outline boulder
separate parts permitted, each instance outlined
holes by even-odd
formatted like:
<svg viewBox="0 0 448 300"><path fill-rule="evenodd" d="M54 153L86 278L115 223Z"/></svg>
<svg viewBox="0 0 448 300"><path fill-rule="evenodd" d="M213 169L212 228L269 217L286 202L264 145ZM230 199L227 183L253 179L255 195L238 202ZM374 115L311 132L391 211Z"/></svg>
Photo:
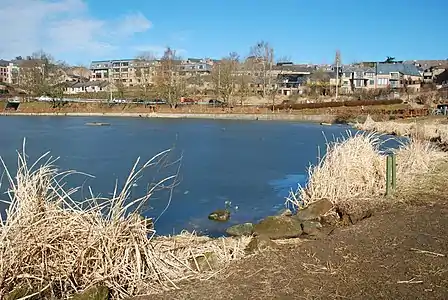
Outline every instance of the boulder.
<svg viewBox="0 0 448 300"><path fill-rule="evenodd" d="M304 221L302 224L303 235L304 234L312 236L316 236L320 234L321 232L322 226L320 222L314 221Z"/></svg>
<svg viewBox="0 0 448 300"><path fill-rule="evenodd" d="M217 210L208 215L208 219L215 221L217 221L224 222L229 220L230 218L230 211L228 210Z"/></svg>
<svg viewBox="0 0 448 300"><path fill-rule="evenodd" d="M323 226L336 227L340 221L340 219L339 215L335 212L333 212L329 213L325 214L327 215L321 216L320 221Z"/></svg>
<svg viewBox="0 0 448 300"><path fill-rule="evenodd" d="M271 239L279 239L294 238L300 236L302 233L301 223L296 219L288 217L280 216L269 216L254 226L254 234L258 236L265 236Z"/></svg>
<svg viewBox="0 0 448 300"><path fill-rule="evenodd" d="M366 210L361 210L353 212L348 214L350 219L351 224L355 224L360 221L367 218L371 217L373 214L372 210L368 209Z"/></svg>
<svg viewBox="0 0 448 300"><path fill-rule="evenodd" d="M319 217L325 214L330 211L333 207L333 205L330 200L325 199L321 199L308 205L308 206L303 209L299 210L295 216L294 216L297 220L302 221L306 221L319 219Z"/></svg>
<svg viewBox="0 0 448 300"><path fill-rule="evenodd" d="M291 217L293 214L291 210L289 209L285 209L279 212L281 213L278 215L282 216Z"/></svg>
<svg viewBox="0 0 448 300"><path fill-rule="evenodd" d="M202 255L192 258L188 259L189 264L192 269L198 272L208 271L212 271L217 268L219 262L217 257L215 253L213 252L207 252Z"/></svg>
<svg viewBox="0 0 448 300"><path fill-rule="evenodd" d="M72 300L109 300L110 295L109 288L105 286L94 286L90 288L89 288L82 292L74 295L71 299Z"/></svg>
<svg viewBox="0 0 448 300"><path fill-rule="evenodd" d="M270 248L271 249L275 249L277 246L277 244L269 239L267 236L254 236L248 244L245 249L246 254L250 254Z"/></svg>
<svg viewBox="0 0 448 300"><path fill-rule="evenodd" d="M242 223L244 224L240 224L234 225L226 229L226 233L231 236L247 236L252 235L254 226L252 223Z"/></svg>

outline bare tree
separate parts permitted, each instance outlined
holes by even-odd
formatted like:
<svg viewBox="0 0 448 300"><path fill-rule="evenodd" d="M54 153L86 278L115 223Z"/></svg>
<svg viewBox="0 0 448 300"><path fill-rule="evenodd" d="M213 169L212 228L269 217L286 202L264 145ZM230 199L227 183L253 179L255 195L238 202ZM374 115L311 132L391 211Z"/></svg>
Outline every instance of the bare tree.
<svg viewBox="0 0 448 300"><path fill-rule="evenodd" d="M251 95L251 88L252 78L249 76L243 73L244 74L238 74L237 82L238 88L238 90L237 90L240 102L241 107L242 106L244 105L244 101Z"/></svg>
<svg viewBox="0 0 448 300"><path fill-rule="evenodd" d="M178 101L180 97L184 96L186 89L186 82L184 78L179 75L179 68L181 61L181 57L177 56L175 50L167 47L162 57L157 64L155 69L154 84L156 92L158 96L164 99L173 107Z"/></svg>
<svg viewBox="0 0 448 300"><path fill-rule="evenodd" d="M52 56L40 50L39 52L33 53L32 56L28 56L26 60L21 60L19 64L20 70L19 69L18 81L19 87L27 91L34 96L40 96L45 95L50 97L53 99L62 99L63 89L64 76L66 75L66 71L68 67L66 63L59 61L55 61Z"/></svg>
<svg viewBox="0 0 448 300"><path fill-rule="evenodd" d="M141 89L143 97L147 98L149 93L149 87L151 86L154 72L155 72L155 67L157 63L157 58L153 52L147 51L149 52L144 52L140 54L140 55L136 57L135 66L135 74L138 80L137 84Z"/></svg>
<svg viewBox="0 0 448 300"><path fill-rule="evenodd" d="M216 92L218 97L223 99L224 102L231 105L231 99L234 94L236 90L237 79L237 75L236 73L238 69L239 57L237 53L233 52L226 57L222 59L219 63L215 64L212 73L212 81L215 86Z"/></svg>
<svg viewBox="0 0 448 300"><path fill-rule="evenodd" d="M273 66L274 60L274 50L269 43L264 41L260 41L250 49L250 57L249 59L253 61L254 72L256 83L262 85L262 95L264 99L267 94L267 87L270 87L271 83L270 82L271 78L270 74Z"/></svg>
<svg viewBox="0 0 448 300"><path fill-rule="evenodd" d="M330 81L330 77L328 72L327 72L323 69L316 69L310 76L308 85L315 94L320 95L327 95L329 91Z"/></svg>

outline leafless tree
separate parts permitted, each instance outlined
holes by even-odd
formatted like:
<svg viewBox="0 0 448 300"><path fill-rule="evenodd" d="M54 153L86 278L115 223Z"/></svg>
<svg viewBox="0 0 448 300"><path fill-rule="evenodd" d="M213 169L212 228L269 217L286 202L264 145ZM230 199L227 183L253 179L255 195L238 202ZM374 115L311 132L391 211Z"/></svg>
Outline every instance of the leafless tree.
<svg viewBox="0 0 448 300"><path fill-rule="evenodd" d="M157 64L155 68L154 84L155 90L158 96L164 99L172 106L173 106L179 101L180 97L184 96L186 91L186 82L184 78L179 75L179 68L181 61L181 57L177 56L175 50L167 47L163 55Z"/></svg>
<svg viewBox="0 0 448 300"><path fill-rule="evenodd" d="M239 61L239 57L237 53L233 52L228 56L224 58L218 63L214 65L212 72L212 80L215 87L216 91L218 97L223 99L224 102L231 105L231 100L236 90L237 80L237 73Z"/></svg>
<svg viewBox="0 0 448 300"><path fill-rule="evenodd" d="M271 78L270 74L274 63L274 50L267 41L261 41L256 44L250 49L250 56L249 58L253 63L255 79L257 83L262 85L262 95L264 99L267 95L267 87L271 86L270 82Z"/></svg>
<svg viewBox="0 0 448 300"><path fill-rule="evenodd" d="M315 94L322 95L326 96L329 92L330 84L330 77L328 72L327 72L323 69L316 69L310 76L309 80L308 85Z"/></svg>
<svg viewBox="0 0 448 300"><path fill-rule="evenodd" d="M38 96L46 95L54 99L62 99L64 88L64 77L68 68L66 63L59 61L55 61L51 55L41 51L39 51L27 57L27 59L22 59L19 63L20 68L18 77L18 83L19 87L29 92L31 95Z"/></svg>
<svg viewBox="0 0 448 300"><path fill-rule="evenodd" d="M143 97L148 98L149 87L151 86L153 80L153 76L155 72L155 68L157 61L156 55L152 52L148 51L149 52L144 52L137 56L135 62L135 74L138 80L137 84L141 89Z"/></svg>

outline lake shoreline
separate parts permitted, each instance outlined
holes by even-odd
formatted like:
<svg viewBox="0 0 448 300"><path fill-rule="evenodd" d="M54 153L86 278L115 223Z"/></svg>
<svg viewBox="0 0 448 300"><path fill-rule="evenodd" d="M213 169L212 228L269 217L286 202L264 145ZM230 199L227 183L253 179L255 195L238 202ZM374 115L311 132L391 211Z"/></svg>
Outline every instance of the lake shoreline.
<svg viewBox="0 0 448 300"><path fill-rule="evenodd" d="M88 113L82 112L40 112L36 113L28 112L2 112L0 116L60 116L77 117L122 117L145 118L185 119L206 119L229 120L248 120L271 121L291 121L314 122L321 123L319 122L331 123L335 121L337 117L336 115L328 115L318 114L314 115L302 114L283 114L279 113L257 114L233 113L218 113L214 114L210 113L132 113L128 112L124 113L107 112L103 113L99 112Z"/></svg>

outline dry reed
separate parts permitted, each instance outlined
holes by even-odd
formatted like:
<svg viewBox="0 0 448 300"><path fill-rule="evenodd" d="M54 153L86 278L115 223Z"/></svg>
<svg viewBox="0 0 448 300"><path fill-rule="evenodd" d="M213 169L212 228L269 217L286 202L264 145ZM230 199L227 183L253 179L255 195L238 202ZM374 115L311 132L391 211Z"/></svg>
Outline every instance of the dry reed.
<svg viewBox="0 0 448 300"><path fill-rule="evenodd" d="M382 144L381 136L375 133L365 133L359 132L353 135L348 132L348 136L327 144L326 154L316 165L309 168L309 180L305 187L299 186L296 192L291 192L286 202L299 209L321 199L328 199L333 203L336 209L343 207L351 209L357 206L364 206L375 205L371 202L378 201L385 192L386 186L386 157L384 152L379 149ZM435 161L445 157L444 153L436 149L427 141L413 139L397 149L388 149L396 153L397 159L397 187L411 185L416 175L431 171Z"/></svg>
<svg viewBox="0 0 448 300"><path fill-rule="evenodd" d="M355 124L356 128L361 130L381 133L390 134L401 136L411 137L417 139L432 140L436 140L443 144L448 144L448 124L436 123L424 124L415 122L409 123L405 123L392 121L376 122L368 115L364 123Z"/></svg>
<svg viewBox="0 0 448 300"><path fill-rule="evenodd" d="M169 150L156 155L137 170L138 159L122 189L118 194L117 187L111 199L99 199L94 197L80 202L70 198L76 190L65 190L62 180L73 172L58 173L54 165L55 160L49 159L38 168L37 165L48 157L48 153L43 156L32 166L28 166L24 150L19 156L17 174L14 179L10 173L6 171L10 184L10 200L5 219L1 221L0 234L0 299L17 287L28 287L41 298L51 298L66 299L71 295L93 286L104 285L110 289L112 299L121 299L131 296L149 293L155 293L176 287L177 282L186 278L209 276L225 265L226 262L244 257L243 249L248 243L247 238L211 239L187 233L172 237L155 237L155 232L140 216L139 211L148 201L156 188L161 185L175 179L175 175L166 178L157 184L144 196L138 199L130 199L130 188L138 179L144 169L156 165L168 154ZM215 263L206 270L195 268L197 257L203 256L210 257L211 252Z"/></svg>

